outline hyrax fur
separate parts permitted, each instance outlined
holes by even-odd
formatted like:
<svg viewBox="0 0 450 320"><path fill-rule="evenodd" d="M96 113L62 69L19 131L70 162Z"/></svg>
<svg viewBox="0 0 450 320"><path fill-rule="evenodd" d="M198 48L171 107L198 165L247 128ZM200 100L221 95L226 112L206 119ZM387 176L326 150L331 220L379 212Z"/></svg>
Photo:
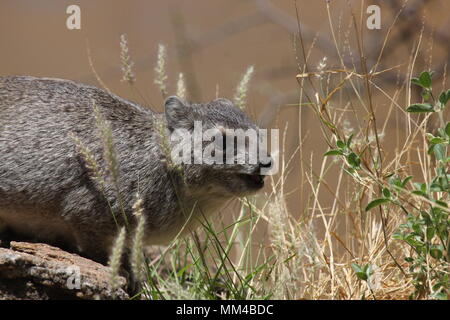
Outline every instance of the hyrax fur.
<svg viewBox="0 0 450 320"><path fill-rule="evenodd" d="M15 234L47 242L60 244L102 263L106 263L118 230L118 225L134 224L136 219L132 214L137 192L143 201L143 213L146 219L145 240L147 244L166 243L180 233L187 233L195 228L198 219L218 210L233 197L254 193L264 185L260 173L261 164L225 164L221 165L183 164L181 168L171 166L161 140L177 129L192 130L195 121L201 121L204 130L215 127L237 129L257 129L256 125L227 99L217 99L205 104L189 104L176 97L167 98L164 113L157 113L95 87L66 80L25 76L0 77L0 224ZM105 149L93 109L93 103L110 126L117 165L118 183L114 183L110 172L106 172L103 185L99 186L74 140L79 141L89 150L100 168L107 168Z"/></svg>

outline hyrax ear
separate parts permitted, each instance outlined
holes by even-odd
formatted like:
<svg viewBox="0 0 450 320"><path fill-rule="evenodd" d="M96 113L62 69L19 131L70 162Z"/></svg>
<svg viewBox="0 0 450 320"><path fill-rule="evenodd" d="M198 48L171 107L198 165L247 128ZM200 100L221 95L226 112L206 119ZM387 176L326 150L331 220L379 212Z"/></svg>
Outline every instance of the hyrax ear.
<svg viewBox="0 0 450 320"><path fill-rule="evenodd" d="M214 100L213 101L213 102L221 104L230 106L234 106L233 102L228 99L224 98L218 98Z"/></svg>
<svg viewBox="0 0 450 320"><path fill-rule="evenodd" d="M177 128L191 128L193 123L192 116L192 108L177 96L172 96L167 98L165 102L165 115L167 122L168 127L171 131Z"/></svg>

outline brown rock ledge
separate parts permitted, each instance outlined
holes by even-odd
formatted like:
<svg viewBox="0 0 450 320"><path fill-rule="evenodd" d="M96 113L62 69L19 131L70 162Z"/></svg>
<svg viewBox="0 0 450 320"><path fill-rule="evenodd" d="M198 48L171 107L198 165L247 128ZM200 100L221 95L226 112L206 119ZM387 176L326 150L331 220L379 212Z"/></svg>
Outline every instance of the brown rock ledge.
<svg viewBox="0 0 450 320"><path fill-rule="evenodd" d="M129 297L125 290L127 281L122 277L119 278L120 289L113 290L109 283L109 269L101 264L46 244L11 241L7 247L0 247L0 300L11 299L15 300L32 299L40 300L55 299L128 299Z"/></svg>

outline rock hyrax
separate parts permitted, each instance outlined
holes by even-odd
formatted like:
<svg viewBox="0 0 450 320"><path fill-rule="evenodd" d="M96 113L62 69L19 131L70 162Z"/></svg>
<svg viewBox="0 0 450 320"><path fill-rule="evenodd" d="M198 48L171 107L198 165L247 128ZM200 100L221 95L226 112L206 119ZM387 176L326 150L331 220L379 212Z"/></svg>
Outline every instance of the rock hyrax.
<svg viewBox="0 0 450 320"><path fill-rule="evenodd" d="M143 213L146 218L146 243L151 244L167 243L179 233L187 233L195 228L197 219L218 210L233 197L254 193L263 187L264 181L259 169L269 164L182 164L181 168L169 165L166 152L161 143L161 137L170 134L178 129L193 130L194 122L201 121L204 130L212 128L231 129L259 129L245 114L226 99L217 99L204 104L187 103L176 97L167 98L164 113L157 113L95 87L66 80L25 76L0 77L0 224L15 233L41 241L64 244L83 255L104 263L107 259L118 230L113 214L120 226L127 220L133 223L132 208L138 191L142 199ZM94 179L74 139L81 141L101 168L106 168L105 146L101 139L93 110L94 102L98 111L110 125L117 163L117 184L112 183L111 173L105 173L104 185L100 188Z"/></svg>

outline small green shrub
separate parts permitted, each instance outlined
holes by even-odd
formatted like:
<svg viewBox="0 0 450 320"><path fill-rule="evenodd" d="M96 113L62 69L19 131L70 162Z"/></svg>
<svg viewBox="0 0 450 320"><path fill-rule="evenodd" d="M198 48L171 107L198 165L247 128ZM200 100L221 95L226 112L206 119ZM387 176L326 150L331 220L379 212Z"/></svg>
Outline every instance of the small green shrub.
<svg viewBox="0 0 450 320"><path fill-rule="evenodd" d="M412 175L402 179L396 175L391 175L388 180L389 186L382 189L383 197L372 201L366 206L366 211L383 204L388 203L401 207L407 215L406 223L400 225L393 238L403 241L412 249L411 255L405 258L409 265L409 271L413 278L413 283L416 289L414 295L418 298L428 295L433 298L442 299L447 299L450 287L448 264L450 259L449 246L450 242L449 235L450 225L448 204L450 189L449 179L450 175L448 171L450 160L448 151L450 143L450 122L447 122L444 126L438 129L436 136L430 133L426 134L429 147L427 153L435 158L435 174L428 182L420 183L414 182L410 191L407 183L412 180ZM412 83L421 87L423 102L411 105L407 108L407 112L414 113L421 113L442 112L450 98L450 90L441 92L437 100L434 95L431 86L432 73L424 71L419 77L412 79ZM398 195L408 193L420 198L413 205L405 206Z"/></svg>

